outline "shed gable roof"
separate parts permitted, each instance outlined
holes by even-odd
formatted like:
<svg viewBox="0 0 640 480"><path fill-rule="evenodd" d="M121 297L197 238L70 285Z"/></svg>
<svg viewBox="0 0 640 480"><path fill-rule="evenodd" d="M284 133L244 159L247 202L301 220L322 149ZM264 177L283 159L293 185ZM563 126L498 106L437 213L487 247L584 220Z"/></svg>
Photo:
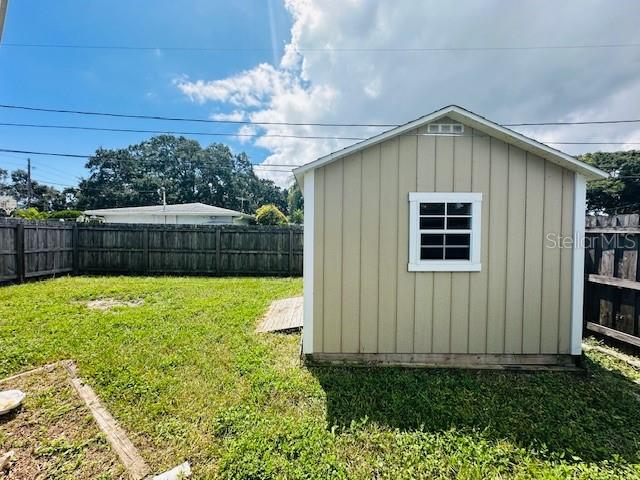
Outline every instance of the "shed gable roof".
<svg viewBox="0 0 640 480"><path fill-rule="evenodd" d="M598 179L608 177L607 173L583 162L570 155L493 122L464 108L455 105L451 105L407 123L317 159L293 170L299 185L303 186L302 178L306 172L333 162L361 150L420 127L444 117L463 123L468 126L534 154L570 170L575 171L583 175L588 179Z"/></svg>

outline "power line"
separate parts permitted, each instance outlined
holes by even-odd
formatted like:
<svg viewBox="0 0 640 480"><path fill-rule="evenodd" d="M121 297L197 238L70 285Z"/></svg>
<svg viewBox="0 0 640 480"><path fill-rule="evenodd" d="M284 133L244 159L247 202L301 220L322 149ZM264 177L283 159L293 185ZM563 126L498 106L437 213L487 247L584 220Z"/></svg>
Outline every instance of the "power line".
<svg viewBox="0 0 640 480"><path fill-rule="evenodd" d="M91 116L98 116L152 120L184 122L194 122L220 124L263 125L300 126L335 127L370 127L375 128L396 127L401 124L383 123L338 123L326 122L322 123L306 122L264 122L245 120L219 120L199 118L177 117L159 115L125 114L120 113L63 109L53 108L35 107L22 105L4 104L0 104L0 108L19 110L34 111L52 113L73 114ZM500 125L507 127L528 126L550 126L573 125L590 125L636 123L640 123L640 119L615 119L611 120L606 120L563 122L533 122L505 123Z"/></svg>
<svg viewBox="0 0 640 480"><path fill-rule="evenodd" d="M293 46L296 52L402 52L469 52L492 51L559 50L609 49L622 48L635 48L640 47L640 43L608 43L610 44L543 45L498 46L452 47L301 47ZM222 53L251 52L271 52L272 48L262 47L202 47L180 46L152 46L77 44L59 44L25 43L10 42L2 44L2 47L17 48L94 50L143 51L213 52Z"/></svg>
<svg viewBox="0 0 640 480"><path fill-rule="evenodd" d="M336 140L364 140L365 138L359 137L322 136L285 134L248 134L225 132L194 132L184 131L154 130L119 128L93 127L61 125L36 124L0 122L0 126L24 127L33 128L45 128L96 131L135 133L166 134L181 135L205 136L228 137L262 137L283 138L323 140L327 139Z"/></svg>
<svg viewBox="0 0 640 480"><path fill-rule="evenodd" d="M177 117L157 115L129 114L124 114L118 113L76 110L38 107L33 107L21 105L0 104L0 108L54 113L73 114L91 116L100 116L120 118L142 119L149 120L171 121L222 124L257 125L307 126L328 127L395 127L399 124L388 124L332 123L315 123L293 122L260 122L245 120L219 120L199 118Z"/></svg>
<svg viewBox="0 0 640 480"><path fill-rule="evenodd" d="M0 152L12 153L16 153L28 155L36 155L49 156L62 157L77 158L86 159L91 157L94 155L89 155L71 154L48 152L34 151L11 149L0 148ZM302 165L294 164L250 164L254 167L292 167L294 168ZM121 161L121 159L113 159L117 161Z"/></svg>
<svg viewBox="0 0 640 480"><path fill-rule="evenodd" d="M89 131L98 131L128 133L140 133L181 135L227 137L256 138L260 137L279 138L321 140L338 140L361 141L366 140L366 137L321 136L312 136L289 134L245 134L226 132L204 132L182 131L118 128L104 127L94 127L61 125L0 122L0 126L4 126L26 128L35 128L58 129ZM542 143L562 145L640 145L640 141L623 142L613 141L551 141L537 140ZM477 135L458 135L436 134L404 134L407 136L415 135L420 136L451 136L462 137L479 136Z"/></svg>

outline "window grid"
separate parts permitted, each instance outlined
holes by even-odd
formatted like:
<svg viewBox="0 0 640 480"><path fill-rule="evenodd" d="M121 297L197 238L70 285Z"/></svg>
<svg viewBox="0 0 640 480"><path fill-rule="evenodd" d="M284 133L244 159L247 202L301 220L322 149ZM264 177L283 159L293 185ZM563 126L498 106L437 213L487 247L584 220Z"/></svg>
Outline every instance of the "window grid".
<svg viewBox="0 0 640 480"><path fill-rule="evenodd" d="M472 216L472 204L468 202L421 202L419 205L419 214L418 219L419 225L418 232L420 236L420 251L419 256L422 261L443 260L456 260L469 261L471 254ZM422 219L442 219L442 228L422 228ZM467 228L449 228L449 219L468 219ZM442 244L433 244L425 243L425 235L433 236L442 235ZM447 239L453 242L453 237L459 239L463 238L466 236L463 243L447 243ZM425 211L434 210L439 210L442 205L442 213L422 213L423 207ZM437 256L429 257L429 252L435 253L438 249L441 253ZM450 210L461 210L468 213L450 213ZM423 250L425 253L423 257Z"/></svg>

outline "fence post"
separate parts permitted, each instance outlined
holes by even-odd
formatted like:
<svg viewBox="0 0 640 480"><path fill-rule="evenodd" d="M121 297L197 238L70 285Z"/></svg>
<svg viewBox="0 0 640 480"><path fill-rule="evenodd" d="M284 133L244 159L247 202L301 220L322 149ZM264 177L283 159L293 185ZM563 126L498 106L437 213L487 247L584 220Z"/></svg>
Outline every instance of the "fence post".
<svg viewBox="0 0 640 480"><path fill-rule="evenodd" d="M221 228L217 226L216 231L216 272L221 275Z"/></svg>
<svg viewBox="0 0 640 480"><path fill-rule="evenodd" d="M143 229L143 271L148 273L149 269L149 232L148 227L144 226Z"/></svg>
<svg viewBox="0 0 640 480"><path fill-rule="evenodd" d="M79 228L77 223L73 224L72 237L72 262L73 274L76 275L79 273Z"/></svg>
<svg viewBox="0 0 640 480"><path fill-rule="evenodd" d="M25 252L25 243L24 226L21 222L16 225L15 239L16 247L16 267L17 279L18 283L23 283L25 280L25 269L26 265Z"/></svg>
<svg viewBox="0 0 640 480"><path fill-rule="evenodd" d="M293 249L294 241L294 234L293 230L290 226L289 229L289 272L290 276L293 275L294 263L294 247Z"/></svg>

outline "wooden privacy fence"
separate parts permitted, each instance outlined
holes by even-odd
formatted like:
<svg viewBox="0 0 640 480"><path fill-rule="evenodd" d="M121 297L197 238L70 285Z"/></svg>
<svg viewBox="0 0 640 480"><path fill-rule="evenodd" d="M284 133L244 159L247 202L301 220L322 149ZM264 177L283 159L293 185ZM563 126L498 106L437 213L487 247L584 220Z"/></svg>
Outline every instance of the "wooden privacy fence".
<svg viewBox="0 0 640 480"><path fill-rule="evenodd" d="M0 282L7 281L17 281L21 282L31 278L71 272L74 270L74 264L73 225L50 222L29 222L5 220L0 223Z"/></svg>
<svg viewBox="0 0 640 480"><path fill-rule="evenodd" d="M299 226L284 227L224 225L220 226L194 225L85 224L79 223L29 222L3 221L0 225L0 281L23 281L30 278L70 272L81 274L172 274L226 276L232 275L297 276L302 275L303 255L303 229Z"/></svg>
<svg viewBox="0 0 640 480"><path fill-rule="evenodd" d="M587 217L585 241L585 287L584 304L585 332L592 331L632 345L640 347L640 269L638 264L640 244L640 214L609 216Z"/></svg>

